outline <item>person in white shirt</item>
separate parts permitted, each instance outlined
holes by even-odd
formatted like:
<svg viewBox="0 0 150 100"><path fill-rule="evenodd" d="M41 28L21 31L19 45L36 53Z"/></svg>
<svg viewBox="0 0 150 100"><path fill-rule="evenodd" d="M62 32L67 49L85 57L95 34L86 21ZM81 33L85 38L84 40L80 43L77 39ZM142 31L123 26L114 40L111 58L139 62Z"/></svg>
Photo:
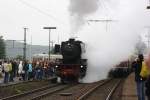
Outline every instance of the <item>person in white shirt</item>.
<svg viewBox="0 0 150 100"><path fill-rule="evenodd" d="M22 79L23 79L25 72L23 69L23 61L20 61L18 68L18 72L19 76L22 76ZM21 79L21 78L19 79L20 81Z"/></svg>

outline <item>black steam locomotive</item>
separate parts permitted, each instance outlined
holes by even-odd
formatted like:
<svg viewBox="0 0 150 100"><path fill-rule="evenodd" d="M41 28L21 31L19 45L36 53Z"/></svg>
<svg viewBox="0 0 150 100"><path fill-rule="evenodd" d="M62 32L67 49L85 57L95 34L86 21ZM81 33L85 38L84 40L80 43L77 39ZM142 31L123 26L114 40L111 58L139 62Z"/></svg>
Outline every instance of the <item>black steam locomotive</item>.
<svg viewBox="0 0 150 100"><path fill-rule="evenodd" d="M58 59L56 65L56 74L60 79L62 83L74 82L78 82L78 79L80 79L84 77L86 73L87 64L87 60L86 59L82 59L81 54L82 54L84 50L83 50L85 46L82 41L77 41L74 39L68 39L70 40L61 43L60 51L61 53L63 58L62 59Z"/></svg>

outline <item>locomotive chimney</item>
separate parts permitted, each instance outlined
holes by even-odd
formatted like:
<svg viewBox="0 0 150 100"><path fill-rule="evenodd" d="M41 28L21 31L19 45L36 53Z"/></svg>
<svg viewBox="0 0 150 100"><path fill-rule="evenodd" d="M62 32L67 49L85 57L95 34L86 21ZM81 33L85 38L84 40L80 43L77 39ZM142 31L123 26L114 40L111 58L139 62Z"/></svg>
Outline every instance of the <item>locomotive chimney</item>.
<svg viewBox="0 0 150 100"><path fill-rule="evenodd" d="M74 38L70 38L69 41L70 42L74 42L76 40Z"/></svg>

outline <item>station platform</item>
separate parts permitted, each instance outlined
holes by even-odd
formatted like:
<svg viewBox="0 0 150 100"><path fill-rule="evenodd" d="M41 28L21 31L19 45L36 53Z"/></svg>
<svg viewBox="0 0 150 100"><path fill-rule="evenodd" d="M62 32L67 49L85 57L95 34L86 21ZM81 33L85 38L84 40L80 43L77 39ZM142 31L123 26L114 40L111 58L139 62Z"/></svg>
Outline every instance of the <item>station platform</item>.
<svg viewBox="0 0 150 100"><path fill-rule="evenodd" d="M123 85L122 98L121 100L138 100L136 89L135 76L134 72L133 74L132 72L126 79Z"/></svg>
<svg viewBox="0 0 150 100"><path fill-rule="evenodd" d="M0 86L6 86L15 84L23 82L24 81L20 81L19 78L20 77L15 77L13 82L9 82L6 84L3 83L4 79L2 78L0 78Z"/></svg>
<svg viewBox="0 0 150 100"><path fill-rule="evenodd" d="M12 78L15 80L12 82L5 83L3 82L4 80L3 76L1 79L0 77L0 87L14 85L20 83L28 82L35 81L39 81L37 80L26 80L28 81L19 80L20 77L18 77ZM55 76L51 76L48 78L42 80L52 80L56 78Z"/></svg>

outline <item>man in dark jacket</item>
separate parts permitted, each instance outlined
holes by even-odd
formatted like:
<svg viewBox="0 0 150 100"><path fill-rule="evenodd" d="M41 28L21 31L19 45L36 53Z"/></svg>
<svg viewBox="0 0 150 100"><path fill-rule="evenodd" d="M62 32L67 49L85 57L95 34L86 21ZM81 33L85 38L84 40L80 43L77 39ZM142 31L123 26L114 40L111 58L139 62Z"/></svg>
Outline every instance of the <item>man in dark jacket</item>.
<svg viewBox="0 0 150 100"><path fill-rule="evenodd" d="M134 67L135 73L135 81L137 85L137 90L138 100L145 100L144 87L144 81L145 79L140 76L140 73L142 68L143 56L144 55L140 54L139 53L138 58L132 65L133 69Z"/></svg>
<svg viewBox="0 0 150 100"><path fill-rule="evenodd" d="M27 80L28 78L28 63L25 59L23 69L25 71L25 75L24 80Z"/></svg>
<svg viewBox="0 0 150 100"><path fill-rule="evenodd" d="M16 77L17 67L17 63L14 59L14 61L12 61L12 68L13 74L13 78Z"/></svg>
<svg viewBox="0 0 150 100"><path fill-rule="evenodd" d="M149 100L150 100L150 75L145 84L146 90L146 95L148 99Z"/></svg>

